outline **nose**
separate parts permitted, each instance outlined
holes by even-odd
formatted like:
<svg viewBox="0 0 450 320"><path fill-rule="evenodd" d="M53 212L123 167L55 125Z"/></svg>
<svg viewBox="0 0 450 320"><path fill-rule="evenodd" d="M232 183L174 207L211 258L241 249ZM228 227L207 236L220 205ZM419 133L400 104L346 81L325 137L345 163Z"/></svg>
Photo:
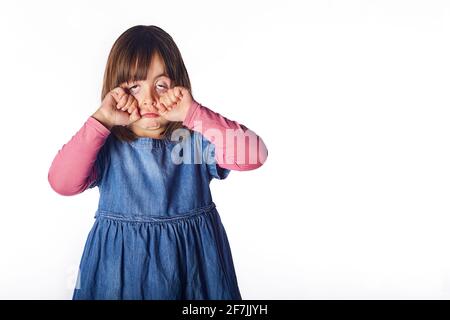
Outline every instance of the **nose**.
<svg viewBox="0 0 450 320"><path fill-rule="evenodd" d="M139 107L140 109L141 114L147 112L154 113L158 113L158 109L156 107L156 99L150 98L143 100Z"/></svg>
<svg viewBox="0 0 450 320"><path fill-rule="evenodd" d="M158 113L158 109L156 107L157 101L158 103L158 98L157 94L151 85L147 85L146 83L143 83L140 92L138 99L139 105L139 110L141 114L148 113Z"/></svg>
<svg viewBox="0 0 450 320"><path fill-rule="evenodd" d="M150 101L144 101L141 106L141 108L147 109L151 108L155 108L156 102L157 101L148 102Z"/></svg>

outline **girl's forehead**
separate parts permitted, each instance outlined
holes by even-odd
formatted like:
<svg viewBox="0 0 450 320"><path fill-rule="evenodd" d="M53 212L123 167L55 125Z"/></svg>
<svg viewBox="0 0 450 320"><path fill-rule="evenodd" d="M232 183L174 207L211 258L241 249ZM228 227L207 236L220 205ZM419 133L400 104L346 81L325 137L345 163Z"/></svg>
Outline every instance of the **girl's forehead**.
<svg viewBox="0 0 450 320"><path fill-rule="evenodd" d="M168 77L167 73L166 72L164 64L161 64L151 63L148 69L147 74L147 80L151 80L150 81L162 76Z"/></svg>

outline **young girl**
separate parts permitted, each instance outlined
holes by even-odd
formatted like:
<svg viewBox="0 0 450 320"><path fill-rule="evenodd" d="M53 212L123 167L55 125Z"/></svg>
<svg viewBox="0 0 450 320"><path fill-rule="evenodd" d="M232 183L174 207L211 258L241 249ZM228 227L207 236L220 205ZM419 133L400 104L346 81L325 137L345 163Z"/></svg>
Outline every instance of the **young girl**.
<svg viewBox="0 0 450 320"><path fill-rule="evenodd" d="M75 195L98 185L100 196L94 224L87 238L80 264L77 284L72 299L241 299L231 253L226 233L211 196L209 184L212 179L225 179L232 170L252 170L261 166L267 158L267 150L262 139L243 125L228 119L193 100L189 77L178 48L171 37L159 27L138 25L127 30L116 40L109 55L103 81L102 102L98 110L90 116L78 132L58 152L49 168L48 179L53 190L62 195Z"/></svg>

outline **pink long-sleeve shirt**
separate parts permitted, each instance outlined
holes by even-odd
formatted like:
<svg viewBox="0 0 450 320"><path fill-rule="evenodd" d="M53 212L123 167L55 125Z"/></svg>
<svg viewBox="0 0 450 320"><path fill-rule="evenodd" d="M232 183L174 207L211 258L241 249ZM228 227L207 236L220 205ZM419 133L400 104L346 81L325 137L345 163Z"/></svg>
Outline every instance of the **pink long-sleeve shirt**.
<svg viewBox="0 0 450 320"><path fill-rule="evenodd" d="M263 140L251 130L235 121L230 120L202 105L194 100L187 113L183 125L192 130L201 133L208 140L215 145L215 159L218 165L223 168L242 171L255 169L259 167L266 161L268 153ZM86 190L91 183L96 180L98 174L94 165L99 152L111 132L96 119L90 116L78 132L59 150L52 163L48 175L48 180L53 190L59 194L68 196L78 194Z"/></svg>

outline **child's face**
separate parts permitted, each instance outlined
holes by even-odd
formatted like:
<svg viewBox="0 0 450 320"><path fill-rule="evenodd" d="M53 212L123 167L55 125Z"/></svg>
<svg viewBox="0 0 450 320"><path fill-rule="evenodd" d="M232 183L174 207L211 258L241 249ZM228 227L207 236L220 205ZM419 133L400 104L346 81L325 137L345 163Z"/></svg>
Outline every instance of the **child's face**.
<svg viewBox="0 0 450 320"><path fill-rule="evenodd" d="M148 72L146 80L142 80L126 83L119 85L135 98L138 102L141 119L131 124L129 127L132 131L138 135L145 136L158 136L160 132L163 132L169 121L159 115L158 110L154 105L162 94L167 91L168 88L172 88L172 82L165 72L164 62L157 52L153 57ZM147 113L154 113L157 117L147 117L143 115Z"/></svg>

